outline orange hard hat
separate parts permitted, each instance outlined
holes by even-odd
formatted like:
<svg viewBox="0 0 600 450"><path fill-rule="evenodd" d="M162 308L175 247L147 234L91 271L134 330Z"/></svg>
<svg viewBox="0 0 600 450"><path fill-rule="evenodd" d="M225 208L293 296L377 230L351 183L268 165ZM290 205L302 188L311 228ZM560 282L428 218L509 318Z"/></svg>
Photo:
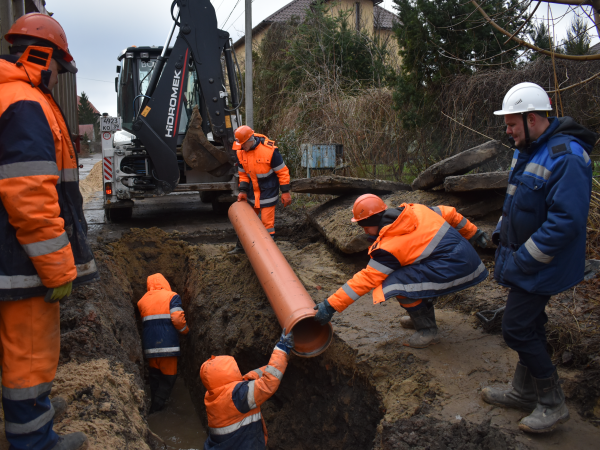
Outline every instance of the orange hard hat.
<svg viewBox="0 0 600 450"><path fill-rule="evenodd" d="M387 209L387 206L380 197L373 194L364 194L357 198L353 206L353 215L352 222L357 222L366 219Z"/></svg>
<svg viewBox="0 0 600 450"><path fill-rule="evenodd" d="M63 59L68 62L74 60L69 51L66 35L61 25L53 18L47 15L40 13L30 13L19 17L5 36L5 39L12 44L16 36L22 36L42 39L53 44L60 50L64 52Z"/></svg>
<svg viewBox="0 0 600 450"><path fill-rule="evenodd" d="M247 125L243 125L236 129L235 134L236 141L238 142L240 146L246 142L249 138L253 136L254 132L254 130L248 126Z"/></svg>

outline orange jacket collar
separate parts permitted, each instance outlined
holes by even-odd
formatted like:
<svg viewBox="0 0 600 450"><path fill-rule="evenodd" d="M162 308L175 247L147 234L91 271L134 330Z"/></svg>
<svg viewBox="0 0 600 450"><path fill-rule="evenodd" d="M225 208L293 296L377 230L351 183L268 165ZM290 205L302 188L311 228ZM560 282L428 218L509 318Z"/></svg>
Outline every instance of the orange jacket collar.
<svg viewBox="0 0 600 450"><path fill-rule="evenodd" d="M170 285L163 275L159 273L151 275L147 277L147 291L160 290L164 290L169 291L171 290Z"/></svg>
<svg viewBox="0 0 600 450"><path fill-rule="evenodd" d="M404 207L403 211L393 223L382 228L375 243L378 243L384 235L399 236L411 233L417 228L419 222L417 217L412 208L412 204L403 203L398 207Z"/></svg>
<svg viewBox="0 0 600 450"><path fill-rule="evenodd" d="M16 64L10 62L5 60L0 60L0 83L5 83L18 81L22 81L37 87L41 85L43 79L42 72L49 70L53 49L45 47L29 46L20 58Z"/></svg>

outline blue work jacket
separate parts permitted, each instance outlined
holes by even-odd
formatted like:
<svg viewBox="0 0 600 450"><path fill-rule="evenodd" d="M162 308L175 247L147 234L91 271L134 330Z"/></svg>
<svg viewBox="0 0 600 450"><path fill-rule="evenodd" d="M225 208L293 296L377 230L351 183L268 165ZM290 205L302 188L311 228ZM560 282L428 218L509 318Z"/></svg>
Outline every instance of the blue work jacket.
<svg viewBox="0 0 600 450"><path fill-rule="evenodd" d="M571 117L550 118L550 126L530 147L527 152L515 150L502 215L494 233L500 242L496 253L495 278L501 285L540 295L554 295L575 285L583 280L585 260L586 227L591 195L592 168L589 156L598 136L575 122Z"/></svg>

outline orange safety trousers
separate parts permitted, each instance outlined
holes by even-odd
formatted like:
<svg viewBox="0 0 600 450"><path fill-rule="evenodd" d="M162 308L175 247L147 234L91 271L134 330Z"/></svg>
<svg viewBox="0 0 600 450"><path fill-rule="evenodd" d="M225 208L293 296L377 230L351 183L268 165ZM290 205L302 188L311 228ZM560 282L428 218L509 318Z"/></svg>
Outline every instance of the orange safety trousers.
<svg viewBox="0 0 600 450"><path fill-rule="evenodd" d="M5 428L7 439L11 444L11 448L52 448L59 438L52 429L54 413L49 397L58 364L60 351L60 307L58 302L47 304L42 296L15 301L0 301L0 354L2 365L2 397L5 419Z"/></svg>
<svg viewBox="0 0 600 450"><path fill-rule="evenodd" d="M271 235L275 235L275 226L274 228L275 220L275 210L276 206L269 206L271 207L259 208L254 208L255 213L260 216L261 220L267 231Z"/></svg>
<svg viewBox="0 0 600 450"><path fill-rule="evenodd" d="M167 375L177 375L177 368L178 356L167 356L169 357L164 357L148 358L149 366L152 368L158 369L162 374Z"/></svg>

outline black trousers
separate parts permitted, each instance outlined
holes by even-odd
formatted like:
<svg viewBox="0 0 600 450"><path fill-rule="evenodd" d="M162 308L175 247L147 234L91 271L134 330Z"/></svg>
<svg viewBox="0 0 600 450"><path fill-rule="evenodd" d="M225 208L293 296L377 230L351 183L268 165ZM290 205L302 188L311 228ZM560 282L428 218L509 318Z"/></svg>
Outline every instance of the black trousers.
<svg viewBox="0 0 600 450"><path fill-rule="evenodd" d="M509 293L502 321L502 330L504 339L507 345L519 354L520 363L529 368L533 378L550 378L555 371L555 367L552 363L546 347L547 343L545 329L548 318L545 312L545 308L551 296L533 294L519 290L512 289Z"/></svg>
<svg viewBox="0 0 600 450"><path fill-rule="evenodd" d="M149 381L151 393L151 405L149 413L153 413L162 410L171 393L178 375L165 375L158 369L151 367L149 369Z"/></svg>

